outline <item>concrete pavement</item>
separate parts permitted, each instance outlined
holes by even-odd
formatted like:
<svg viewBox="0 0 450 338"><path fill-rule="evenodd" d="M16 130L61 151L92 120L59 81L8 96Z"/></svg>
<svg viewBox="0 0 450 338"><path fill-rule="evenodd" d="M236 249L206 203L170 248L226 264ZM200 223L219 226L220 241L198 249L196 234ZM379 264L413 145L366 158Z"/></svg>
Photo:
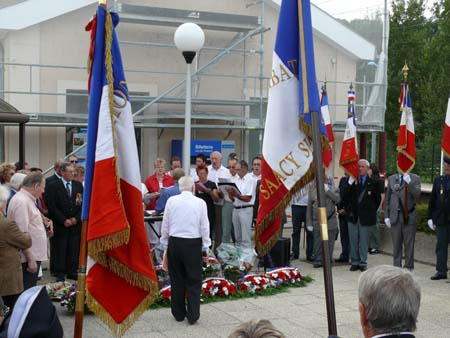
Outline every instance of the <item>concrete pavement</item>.
<svg viewBox="0 0 450 338"><path fill-rule="evenodd" d="M323 277L322 269L314 269L311 264L301 260L295 260L292 264L298 267L303 274L309 274L316 279L305 288L292 288L287 292L272 296L245 299L201 305L201 317L197 324L189 325L186 321L179 323L174 320L168 308L146 311L124 337L143 338L157 338L168 337L172 338L193 337L211 338L227 337L237 325L251 319L268 319L289 338L316 338L328 336ZM444 281L432 281L428 278L435 272L432 266L416 263L415 274L422 288L422 298L416 338L443 338L450 337L450 285ZM357 298L357 283L360 272L350 272L348 265L333 266L333 274L338 332L340 338L351 338L362 337L359 321ZM93 315L86 315L84 325L84 338L106 338L113 337L105 326ZM73 337L74 316L67 314L66 309L56 304L66 337ZM369 256L369 267L380 264L392 264L392 256L379 254ZM336 255L341 249L337 248Z"/></svg>

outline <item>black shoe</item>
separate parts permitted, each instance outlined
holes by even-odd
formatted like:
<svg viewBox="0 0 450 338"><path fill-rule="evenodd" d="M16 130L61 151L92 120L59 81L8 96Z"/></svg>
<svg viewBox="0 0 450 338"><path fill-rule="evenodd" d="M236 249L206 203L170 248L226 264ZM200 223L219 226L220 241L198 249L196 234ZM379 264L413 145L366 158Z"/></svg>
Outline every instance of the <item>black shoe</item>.
<svg viewBox="0 0 450 338"><path fill-rule="evenodd" d="M352 271L356 271L360 269L360 267L356 265L351 265L350 269L348 270Z"/></svg>
<svg viewBox="0 0 450 338"><path fill-rule="evenodd" d="M314 263L313 266L315 268L320 268L324 266L320 263Z"/></svg>
<svg viewBox="0 0 450 338"><path fill-rule="evenodd" d="M65 278L63 277L58 276L57 278L56 276L56 282L65 282Z"/></svg>
<svg viewBox="0 0 450 338"><path fill-rule="evenodd" d="M366 271L367 270L367 266L359 266L359 270L362 272Z"/></svg>
<svg viewBox="0 0 450 338"><path fill-rule="evenodd" d="M299 255L297 254L291 253L290 258L290 260L294 260L299 259Z"/></svg>
<svg viewBox="0 0 450 338"><path fill-rule="evenodd" d="M432 280L436 280L447 279L447 274L442 274L438 272L437 272L432 276L429 278Z"/></svg>
<svg viewBox="0 0 450 338"><path fill-rule="evenodd" d="M341 257L339 257L339 258L335 260L335 262L340 263L347 263L349 262L349 258Z"/></svg>
<svg viewBox="0 0 450 338"><path fill-rule="evenodd" d="M67 277L68 279L75 280L75 282L78 278L77 274L68 274Z"/></svg>
<svg viewBox="0 0 450 338"><path fill-rule="evenodd" d="M178 322L180 322L184 321L185 317L176 318L175 316L175 320Z"/></svg>
<svg viewBox="0 0 450 338"><path fill-rule="evenodd" d="M377 249L369 249L369 254L373 255L374 254L378 254L381 252Z"/></svg>
<svg viewBox="0 0 450 338"><path fill-rule="evenodd" d="M312 256L308 256L307 259L307 261L312 262L314 261L314 257Z"/></svg>
<svg viewBox="0 0 450 338"><path fill-rule="evenodd" d="M198 318L196 319L188 319L189 324L191 325L195 324L198 320Z"/></svg>

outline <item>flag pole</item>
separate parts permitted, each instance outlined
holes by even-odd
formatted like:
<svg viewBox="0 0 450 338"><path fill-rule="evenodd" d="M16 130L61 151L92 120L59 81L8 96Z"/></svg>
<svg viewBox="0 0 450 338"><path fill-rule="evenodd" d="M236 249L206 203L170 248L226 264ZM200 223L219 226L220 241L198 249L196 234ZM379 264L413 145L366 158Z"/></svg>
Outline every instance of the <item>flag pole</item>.
<svg viewBox="0 0 450 338"><path fill-rule="evenodd" d="M301 73L302 89L301 94L303 94L303 104L304 114L310 114L311 117L313 149L313 158L315 169L316 184L320 230L322 246L322 260L324 277L327 317L329 338L337 338L337 329L332 276L330 254L328 239L328 229L325 200L324 179L324 172L322 156L322 144L320 127L319 112L314 109L310 109L310 102L308 77L308 68L306 65L307 59L306 40L304 28L305 21L303 15L303 0L298 2L298 4L300 58L302 67ZM311 90L317 90L317 84L314 77L314 82L310 85L315 87ZM313 54L307 56L314 58ZM310 71L315 72L314 67ZM307 1L304 2L309 5Z"/></svg>
<svg viewBox="0 0 450 338"><path fill-rule="evenodd" d="M324 171L322 163L322 149L319 116L318 112L311 112L312 124L313 134L312 132L314 161L315 166L316 186L318 203L318 207L320 230L322 249L322 259L324 279L325 288L326 304L328 327L329 338L333 337L337 337L337 329L333 285L330 253L329 246L328 229L326 208L324 184Z"/></svg>
<svg viewBox="0 0 450 338"><path fill-rule="evenodd" d="M404 224L408 224L408 209L409 211L408 202L408 186L405 182L404 197L405 203L403 212L404 218ZM403 75L403 81L406 87L407 85L408 87L408 75L409 69L406 62L405 63L402 69ZM408 105L408 94L409 93L405 92L406 108ZM405 109L405 107L402 108ZM408 121L405 122L408 123Z"/></svg>
<svg viewBox="0 0 450 338"><path fill-rule="evenodd" d="M74 338L82 338L83 332L84 311L85 307L86 281L87 259L87 238L88 220L83 220L82 223L80 246L79 264L77 280L77 285L76 298L75 309ZM107 0L99 0L98 4L106 9Z"/></svg>
<svg viewBox="0 0 450 338"><path fill-rule="evenodd" d="M87 255L87 234L88 220L83 220L82 223L80 250L77 284L75 312L74 338L81 338L83 330L84 311L85 305L85 291L86 277Z"/></svg>

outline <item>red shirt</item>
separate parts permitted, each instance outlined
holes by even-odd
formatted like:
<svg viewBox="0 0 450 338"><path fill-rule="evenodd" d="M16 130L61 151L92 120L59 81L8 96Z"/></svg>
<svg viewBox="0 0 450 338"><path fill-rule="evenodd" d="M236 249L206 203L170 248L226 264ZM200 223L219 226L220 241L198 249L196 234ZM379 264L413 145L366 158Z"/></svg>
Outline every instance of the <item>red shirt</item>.
<svg viewBox="0 0 450 338"><path fill-rule="evenodd" d="M154 174L150 176L144 182L147 188L149 193L159 192L160 190L159 182L156 176L156 174ZM162 182L162 186L165 187L169 187L174 185L175 183L172 177L166 174L164 174ZM157 199L154 199L152 202L147 205L146 210L154 210L156 206Z"/></svg>

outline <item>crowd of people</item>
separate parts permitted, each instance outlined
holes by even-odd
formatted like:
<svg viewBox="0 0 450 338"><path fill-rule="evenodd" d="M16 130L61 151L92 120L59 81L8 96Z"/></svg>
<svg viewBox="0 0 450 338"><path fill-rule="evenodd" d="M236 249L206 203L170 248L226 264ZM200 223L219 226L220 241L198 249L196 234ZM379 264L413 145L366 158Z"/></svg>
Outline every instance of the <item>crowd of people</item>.
<svg viewBox="0 0 450 338"><path fill-rule="evenodd" d="M222 243L250 249L254 249L253 230L258 208L259 187L261 182L261 157L257 156L252 159L251 168L245 160L240 160L236 154L230 154L224 167L221 152L213 151L208 166L206 156L199 154L195 159L195 166L188 174L183 171L180 157L173 157L168 168L164 159L158 158L154 163L154 172L142 184L143 204L145 209L155 211L154 215L163 215L162 222L154 224L154 231L149 231L149 241L152 247L160 245L168 250L169 266L174 302L172 312L177 320L188 318L189 323L195 323L199 316L199 295L196 291L201 283L201 273L192 275L192 271L201 271L202 258L210 249L215 253ZM53 175L46 178L40 169L26 165L20 170L14 165L5 163L0 165L0 233L0 247L5 248L0 255L0 292L5 306L12 308L22 292L36 285L42 271L42 263L50 258L49 270L56 281L76 280L80 247L82 198L83 192L84 168L77 165L77 158L72 156L67 159L55 161ZM362 158L358 163L359 175L355 178L344 175L335 186L333 177L325 177L325 194L329 244L332 258L335 240L340 237L342 252L335 261L350 264L350 271L366 271L368 254L379 253L378 226L381 211L384 210L384 223L390 230L393 246L393 266L414 270L414 246L418 217L417 207L421 191L420 177L414 174L393 174L385 180L379 176L378 168ZM434 180L428 211L428 225L437 235L437 257L436 272L430 279L435 280L447 278L447 259L450 237L450 158L444 158L444 174ZM322 267L322 261L316 185L311 184L307 194L297 193L291 201L292 219L292 260L300 258L300 228L305 227L306 245L306 259L314 263L314 267ZM193 296L185 307L184 302L175 302L177 293L184 297L186 291Z"/></svg>

